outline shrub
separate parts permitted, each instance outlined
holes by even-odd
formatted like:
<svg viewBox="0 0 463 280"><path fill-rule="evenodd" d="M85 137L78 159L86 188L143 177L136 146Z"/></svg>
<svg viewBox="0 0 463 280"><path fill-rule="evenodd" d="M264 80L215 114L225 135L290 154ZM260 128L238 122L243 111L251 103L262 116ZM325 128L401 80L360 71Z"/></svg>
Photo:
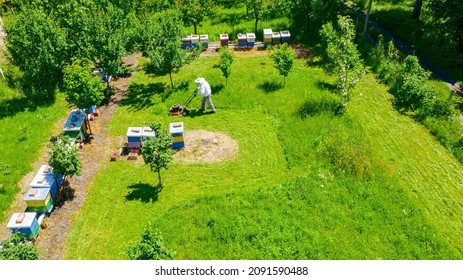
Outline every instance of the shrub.
<svg viewBox="0 0 463 280"><path fill-rule="evenodd" d="M38 260L38 250L33 243L29 242L23 242L19 234L20 233L15 233L2 243L0 247L0 260Z"/></svg>
<svg viewBox="0 0 463 280"><path fill-rule="evenodd" d="M149 224L142 234L141 239L138 243L133 245L128 248L127 253L129 259L134 260L172 260L175 252L166 248L163 242L163 239L161 233L157 231L153 232Z"/></svg>

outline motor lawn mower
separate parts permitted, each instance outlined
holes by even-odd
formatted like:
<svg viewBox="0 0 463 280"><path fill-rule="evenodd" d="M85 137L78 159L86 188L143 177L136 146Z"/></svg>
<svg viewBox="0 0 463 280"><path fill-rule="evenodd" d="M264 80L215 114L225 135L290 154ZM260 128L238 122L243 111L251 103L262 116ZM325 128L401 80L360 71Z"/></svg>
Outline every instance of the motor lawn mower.
<svg viewBox="0 0 463 280"><path fill-rule="evenodd" d="M178 115L182 114L184 116L188 115L190 112L190 110L186 107L189 105L196 95L196 93L197 95L196 90L187 100L182 107L180 104L175 104L169 108L169 115Z"/></svg>

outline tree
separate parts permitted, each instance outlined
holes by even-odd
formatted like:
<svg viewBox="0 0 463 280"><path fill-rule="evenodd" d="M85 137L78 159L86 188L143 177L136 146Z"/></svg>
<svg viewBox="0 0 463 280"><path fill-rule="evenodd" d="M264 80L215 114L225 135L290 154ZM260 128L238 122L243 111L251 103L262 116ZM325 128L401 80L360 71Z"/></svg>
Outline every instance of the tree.
<svg viewBox="0 0 463 280"><path fill-rule="evenodd" d="M50 158L48 163L53 169L56 178L61 173L64 181L67 177L67 176L71 177L75 175L81 175L81 169L82 165L79 159L77 148L72 146L71 140L68 136L60 135L52 146L50 154Z"/></svg>
<svg viewBox="0 0 463 280"><path fill-rule="evenodd" d="M197 31L197 27L204 19L207 16L211 13L214 3L214 1L210 0L175 0L176 5L180 10L182 12L185 23L189 24L193 24L194 28L194 34L198 34Z"/></svg>
<svg viewBox="0 0 463 280"><path fill-rule="evenodd" d="M304 28L308 30L310 26L315 26L317 31L320 27L322 22L328 21L332 18L334 18L339 7L339 0L291 0L292 10L294 11L292 13L293 17L303 16L305 23Z"/></svg>
<svg viewBox="0 0 463 280"><path fill-rule="evenodd" d="M75 105L80 109L87 109L95 105L99 105L104 98L104 86L100 78L92 74L89 62L84 60L83 62L77 61L65 67L64 74L64 88L67 94L66 98L68 102ZM85 121L91 133L90 123L86 113L85 117Z"/></svg>
<svg viewBox="0 0 463 280"><path fill-rule="evenodd" d="M338 16L338 24L339 30L335 30L331 23L324 24L320 32L325 45L331 71L335 74L337 81L337 85L340 90L340 94L343 99L343 106L345 107L350 99L350 91L360 79L363 74L363 70L361 64L360 55L353 41L355 36L354 26L351 18L344 16Z"/></svg>
<svg viewBox="0 0 463 280"><path fill-rule="evenodd" d="M278 69L280 76L281 74L284 78L284 86L285 84L285 80L289 73L292 69L294 58L295 60L295 55L292 49L287 43L275 48L274 52L272 56L272 57L274 61L274 67Z"/></svg>
<svg viewBox="0 0 463 280"><path fill-rule="evenodd" d="M246 0L246 5L248 10L249 9L255 21L254 24L254 32L257 33L258 26L258 22L264 18L271 10L272 6L272 0Z"/></svg>
<svg viewBox="0 0 463 280"><path fill-rule="evenodd" d="M151 138L143 142L143 145L141 151L144 162L149 165L151 172L157 172L158 174L159 185L162 187L161 174L161 169L168 169L170 163L173 159L173 150L171 149L172 143L172 136L166 131L162 131L160 128L160 124L152 124L150 125L155 132L156 136L155 138Z"/></svg>
<svg viewBox="0 0 463 280"><path fill-rule="evenodd" d="M168 72L172 89L174 87L172 75L173 72L179 69L186 63L188 59L188 55L186 50L181 49L181 43L174 41L172 41L161 47L157 47L151 54L151 65L160 72Z"/></svg>
<svg viewBox="0 0 463 280"><path fill-rule="evenodd" d="M62 80L62 70L66 60L66 49L67 47L63 31L58 25L57 21L43 10L32 5L27 5L10 20L5 21L5 29L8 36L6 37L8 50L10 53L14 64L17 65L24 74L23 81L23 88L26 96L34 102L53 102L55 90Z"/></svg>
<svg viewBox="0 0 463 280"><path fill-rule="evenodd" d="M226 84L228 84L228 77L230 76L231 72L231 66L233 62L233 56L231 52L228 48L221 48L219 52L219 66L221 70L223 75L226 79Z"/></svg>
<svg viewBox="0 0 463 280"><path fill-rule="evenodd" d="M442 31L447 34L450 35L449 38L451 42L455 43L461 53L463 49L463 8L463 1L459 0L428 0L427 5L434 17L442 22Z"/></svg>
<svg viewBox="0 0 463 280"><path fill-rule="evenodd" d="M369 21L369 19L371 11L372 4L372 0L369 0L367 8L367 11L365 19L364 28L362 34L362 36L365 36L367 33L367 29Z"/></svg>
<svg viewBox="0 0 463 280"><path fill-rule="evenodd" d="M157 231L153 231L150 224L145 229L141 236L141 240L136 244L130 246L127 251L127 256L132 260L172 260L175 253L165 247L161 233Z"/></svg>
<svg viewBox="0 0 463 280"><path fill-rule="evenodd" d="M19 233L13 233L8 239L1 243L0 252L0 260L37 260L39 253L37 249L32 242L22 242L22 239Z"/></svg>
<svg viewBox="0 0 463 280"><path fill-rule="evenodd" d="M433 93L427 85L427 81L430 75L430 73L424 70L420 65L417 56L407 56L399 70L399 77L393 89L394 95L394 99L393 103L401 112L414 111L421 107L430 99L434 98Z"/></svg>

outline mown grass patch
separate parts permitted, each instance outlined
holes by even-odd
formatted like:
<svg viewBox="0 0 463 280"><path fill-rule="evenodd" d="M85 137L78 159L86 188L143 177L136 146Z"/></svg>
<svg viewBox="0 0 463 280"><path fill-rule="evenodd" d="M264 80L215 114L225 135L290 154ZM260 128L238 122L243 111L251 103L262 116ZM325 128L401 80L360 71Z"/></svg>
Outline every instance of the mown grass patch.
<svg viewBox="0 0 463 280"><path fill-rule="evenodd" d="M451 259L461 257L461 225L451 213L459 213L461 166L423 127L407 117L399 114L391 107L387 90L369 75L357 87L346 117L336 114L337 96L330 92L330 79L318 68L308 68L303 60L295 61L295 71L289 75L286 86L269 91L260 85L267 83L283 83L269 57L236 57L227 86L216 65L218 57L203 57L191 63L174 75L175 84L184 84L183 88L170 93L142 90L170 84L167 76L158 77L139 72L131 83L139 90L129 92L110 123L110 136L124 136L128 126L141 126L153 121L161 122L166 127L170 121L183 121L186 129L201 129L224 132L239 142L239 154L233 159L217 163L174 163L169 170L162 171L164 188L159 189L156 175L142 164L124 160L108 163L89 188L89 194L70 231L65 250L66 259L124 259L129 243L137 241L149 221L160 229L167 247L177 251L176 259ZM206 77L213 89L213 99L218 114L200 114L194 111L187 117L167 116L170 105L184 102L194 89L193 80L199 76ZM198 96L189 107L194 110L200 105ZM146 102L146 107L127 101L140 99ZM446 202L446 214L436 211Z"/></svg>

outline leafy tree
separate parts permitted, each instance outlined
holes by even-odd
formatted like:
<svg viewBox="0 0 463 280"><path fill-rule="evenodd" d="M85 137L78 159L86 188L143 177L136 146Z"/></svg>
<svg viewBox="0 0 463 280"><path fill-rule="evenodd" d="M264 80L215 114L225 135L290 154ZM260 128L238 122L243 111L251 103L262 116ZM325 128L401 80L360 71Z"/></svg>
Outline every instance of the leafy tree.
<svg viewBox="0 0 463 280"><path fill-rule="evenodd" d="M148 140L144 141L141 151L145 164L149 165L152 172L157 172L158 174L159 185L162 186L161 175L160 170L169 168L169 164L173 159L173 150L171 149L172 143L172 137L167 131L163 131L160 129L160 125L156 125L152 124L151 126L156 133L156 137Z"/></svg>
<svg viewBox="0 0 463 280"><path fill-rule="evenodd" d="M184 21L188 24L193 24L194 28L194 34L198 34L197 31L197 26L203 21L206 16L210 15L215 1L209 0L174 0L177 6L183 14Z"/></svg>
<svg viewBox="0 0 463 280"><path fill-rule="evenodd" d="M94 105L99 105L104 98L104 86L99 77L93 75L88 61L81 62L77 61L65 67L64 74L64 87L67 94L67 101L81 109L87 109ZM89 122L86 113L85 120L89 128L91 134L90 122Z"/></svg>
<svg viewBox="0 0 463 280"><path fill-rule="evenodd" d="M325 45L331 71L335 74L337 81L337 85L340 90L341 97L343 98L343 106L345 107L350 99L349 92L359 80L363 74L363 71L359 53L354 42L355 33L354 26L351 19L345 16L338 16L338 24L339 30L335 30L331 23L324 24L320 32Z"/></svg>
<svg viewBox="0 0 463 280"><path fill-rule="evenodd" d="M284 86L285 84L285 80L289 73L292 69L293 65L293 62L295 58L295 55L292 49L289 45L285 43L278 47L276 47L272 56L272 57L274 61L274 67L278 69L280 76L281 74L284 78Z"/></svg>
<svg viewBox="0 0 463 280"><path fill-rule="evenodd" d="M463 9L463 1L459 0L428 0L427 3L429 9L436 19L439 19L442 23L442 30L446 33L450 35L448 39L449 40L457 45L459 50L463 50Z"/></svg>
<svg viewBox="0 0 463 280"><path fill-rule="evenodd" d="M427 81L430 75L430 73L424 70L420 65L417 56L407 56L399 70L399 78L393 89L395 97L393 103L401 112L414 111L423 106L423 104L434 97L434 95L427 85Z"/></svg>
<svg viewBox="0 0 463 280"><path fill-rule="evenodd" d="M131 245L126 252L129 259L134 260L172 260L175 253L165 247L161 233L157 231L153 231L150 224L145 229L141 236L141 240L136 244Z"/></svg>
<svg viewBox="0 0 463 280"><path fill-rule="evenodd" d="M221 48L219 52L219 66L221 70L223 75L226 79L226 85L228 82L228 77L230 76L231 72L231 66L233 62L233 56L231 52L228 48Z"/></svg>
<svg viewBox="0 0 463 280"><path fill-rule="evenodd" d="M271 11L272 7L272 0L244 0L248 10L249 9L250 10L255 22L254 23L254 32L257 33L258 26L258 22L264 18Z"/></svg>
<svg viewBox="0 0 463 280"><path fill-rule="evenodd" d="M37 260L39 253L37 249L32 242L22 242L22 239L19 233L16 233L11 235L8 239L2 242L0 250L0 260Z"/></svg>
<svg viewBox="0 0 463 280"><path fill-rule="evenodd" d="M188 55L186 50L181 49L180 42L173 41L168 43L164 46L156 48L151 54L151 65L160 72L167 72L169 75L172 89L174 87L172 75L173 72L181 68L188 60Z"/></svg>
<svg viewBox="0 0 463 280"><path fill-rule="evenodd" d="M291 3L293 11L292 13L295 18L300 15L304 18L305 24L304 28L307 29L311 26L316 26L317 31L323 21L328 21L335 16L339 6L339 0L291 0Z"/></svg>
<svg viewBox="0 0 463 280"><path fill-rule="evenodd" d="M60 83L63 75L62 70L67 58L66 53L67 46L63 30L58 26L58 22L51 16L42 9L28 5L23 7L21 11L15 14L12 19L5 22L5 29L8 35L6 38L7 42L7 46L12 58L14 64L17 65L24 74L23 81L23 88L27 96L35 102L53 102L55 90Z"/></svg>
<svg viewBox="0 0 463 280"><path fill-rule="evenodd" d="M50 158L48 164L53 168L55 176L62 174L64 180L69 176L71 177L75 175L81 175L81 169L82 165L79 159L77 148L71 146L71 141L68 136L60 135L57 140L51 147Z"/></svg>
<svg viewBox="0 0 463 280"><path fill-rule="evenodd" d="M372 4L372 0L369 0L368 4L367 9L364 25L364 30L363 28L362 36L365 36L367 33L367 29L369 21L371 10Z"/></svg>

